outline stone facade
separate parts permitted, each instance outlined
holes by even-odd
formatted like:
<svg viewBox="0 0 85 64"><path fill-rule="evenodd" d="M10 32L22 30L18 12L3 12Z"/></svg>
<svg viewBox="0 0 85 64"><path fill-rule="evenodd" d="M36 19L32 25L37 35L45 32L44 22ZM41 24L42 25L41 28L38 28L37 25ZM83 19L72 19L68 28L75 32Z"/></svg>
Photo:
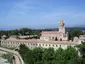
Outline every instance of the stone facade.
<svg viewBox="0 0 85 64"><path fill-rule="evenodd" d="M9 37L8 39L2 38L1 41L1 45L2 47L11 48L16 48L14 49L20 48L18 47L22 44L24 44L31 49L35 48L36 47L48 48L52 47L51 48L57 49L61 47L61 48L65 49L69 46L75 47L74 46L78 45L78 42L66 41L52 41L54 40L47 41L39 39L18 39L15 37Z"/></svg>
<svg viewBox="0 0 85 64"><path fill-rule="evenodd" d="M42 30L40 39L43 40L47 41L51 40L58 41L56 40L61 41L67 41L68 39L68 32L66 32L65 24L64 23L62 19L60 19L59 26L59 31L43 31Z"/></svg>
<svg viewBox="0 0 85 64"><path fill-rule="evenodd" d="M32 49L33 48L38 47L47 48L51 47L55 49L57 49L61 47L61 48L65 49L69 46L72 46L73 47L79 44L78 42L77 42L68 41L68 33L66 31L65 25L62 19L61 18L59 25L59 31L43 31L42 30L40 39L26 39L24 38L34 37L37 35L33 36L34 35L28 36L18 36L19 38L16 37L16 36L12 36L7 39L4 38L6 38L5 34L3 37L2 35L1 44L2 47L13 48L17 48L21 45L19 44L24 44L28 47ZM76 37L75 40L76 41Z"/></svg>
<svg viewBox="0 0 85 64"><path fill-rule="evenodd" d="M80 43L83 42L85 42L85 35L80 35L79 38Z"/></svg>
<svg viewBox="0 0 85 64"><path fill-rule="evenodd" d="M38 39L32 39L28 40L20 39L16 39L12 38L12 39L1 40L1 46L4 47L11 48L15 48L15 49L19 47L21 45L19 44L24 44L28 47L32 49L36 47L49 48L50 47L56 49L60 48L60 47L64 49L65 49L69 46L75 47L74 46L79 44L77 43L76 43L68 41L45 41Z"/></svg>

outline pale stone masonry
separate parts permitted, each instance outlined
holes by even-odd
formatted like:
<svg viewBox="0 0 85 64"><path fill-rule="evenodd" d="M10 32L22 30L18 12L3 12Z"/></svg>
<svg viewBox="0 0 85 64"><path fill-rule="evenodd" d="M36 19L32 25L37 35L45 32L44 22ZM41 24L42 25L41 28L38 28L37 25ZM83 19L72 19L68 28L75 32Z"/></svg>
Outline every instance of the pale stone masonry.
<svg viewBox="0 0 85 64"><path fill-rule="evenodd" d="M80 35L79 38L80 43L81 42L85 42L85 35Z"/></svg>
<svg viewBox="0 0 85 64"><path fill-rule="evenodd" d="M16 39L14 39L10 40L12 39L8 39L6 40L2 40L1 42L1 46L9 48L17 48L21 45L19 44L24 44L28 47L32 49L33 48L38 47L47 48L51 47L55 49L59 49L57 48L62 47L64 49L65 49L69 46L75 47L74 46L79 44L74 42L68 41L46 41L38 39L34 39L26 40L22 39L24 40Z"/></svg>
<svg viewBox="0 0 85 64"><path fill-rule="evenodd" d="M42 30L40 39L42 40L49 41L51 40L58 41L56 40L61 41L67 41L68 39L68 32L66 32L66 30L64 22L61 18L60 20L59 25L59 31L43 31Z"/></svg>
<svg viewBox="0 0 85 64"><path fill-rule="evenodd" d="M46 48L53 47L51 48L58 49L60 47L64 49L65 49L69 46L72 46L73 47L81 43L77 42L76 43L76 39L75 37L75 41L71 42L73 41L68 41L68 32L66 32L65 24L64 23L62 19L61 19L59 23L59 31L43 31L42 30L40 39L26 39L24 38L28 38L29 36L17 36L21 38L19 40L16 36L12 36L7 39L4 38L6 38L5 34L3 37L2 35L1 44L2 47L13 48L17 48L21 45L19 44L24 44L28 47L32 49L32 48L39 47ZM31 36L30 37L32 37L33 37L33 35ZM34 36L36 36L35 34Z"/></svg>

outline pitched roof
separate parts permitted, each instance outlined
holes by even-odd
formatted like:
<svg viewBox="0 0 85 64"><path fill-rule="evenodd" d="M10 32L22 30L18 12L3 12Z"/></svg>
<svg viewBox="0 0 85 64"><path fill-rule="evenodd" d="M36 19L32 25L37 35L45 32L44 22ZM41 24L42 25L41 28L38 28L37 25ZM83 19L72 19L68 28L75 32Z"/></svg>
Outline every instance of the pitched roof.
<svg viewBox="0 0 85 64"><path fill-rule="evenodd" d="M79 44L71 41L48 41L37 39L31 39L27 40L23 39L21 40L22 39L17 39L15 40L4 40L7 42L13 42L18 43L16 42L23 43L33 43L37 44L35 43L44 44L54 44L57 45L55 44L66 45L77 45Z"/></svg>
<svg viewBox="0 0 85 64"><path fill-rule="evenodd" d="M41 34L59 34L61 32L57 31L42 31Z"/></svg>

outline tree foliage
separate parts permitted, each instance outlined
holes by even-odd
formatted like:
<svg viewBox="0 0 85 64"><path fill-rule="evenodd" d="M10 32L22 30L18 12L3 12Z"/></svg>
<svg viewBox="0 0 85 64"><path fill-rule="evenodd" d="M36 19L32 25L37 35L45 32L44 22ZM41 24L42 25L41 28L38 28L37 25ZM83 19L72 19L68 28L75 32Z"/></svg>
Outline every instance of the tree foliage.
<svg viewBox="0 0 85 64"><path fill-rule="evenodd" d="M21 28L21 29L9 30L1 30L0 33L0 39L1 37L1 36L6 35L8 37L10 37L12 35L36 35L40 36L40 32L42 31L33 29L26 28Z"/></svg>
<svg viewBox="0 0 85 64"><path fill-rule="evenodd" d="M81 60L79 63L80 58L79 60L78 52L72 47L68 47L68 48L64 50L61 48L60 48L56 50L55 50L52 48L45 49L41 48L37 48L31 49L28 48L24 45L20 45L19 53L20 53L22 57L26 64L81 64Z"/></svg>
<svg viewBox="0 0 85 64"><path fill-rule="evenodd" d="M81 55L81 59L79 60L81 60L81 64L85 64L85 42L81 42L83 43L81 44L78 46L77 46L79 50Z"/></svg>
<svg viewBox="0 0 85 64"><path fill-rule="evenodd" d="M69 39L73 40L74 37L80 37L78 36L84 33L80 30L78 29L73 29L69 31L68 30L69 38Z"/></svg>

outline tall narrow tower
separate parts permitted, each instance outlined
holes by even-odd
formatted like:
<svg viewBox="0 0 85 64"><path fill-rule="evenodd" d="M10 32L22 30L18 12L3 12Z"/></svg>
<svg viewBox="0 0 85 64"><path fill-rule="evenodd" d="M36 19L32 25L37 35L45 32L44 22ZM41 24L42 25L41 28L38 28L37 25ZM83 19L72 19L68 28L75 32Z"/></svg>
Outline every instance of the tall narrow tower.
<svg viewBox="0 0 85 64"><path fill-rule="evenodd" d="M65 25L63 19L60 19L59 26L59 32L65 33L66 32Z"/></svg>

